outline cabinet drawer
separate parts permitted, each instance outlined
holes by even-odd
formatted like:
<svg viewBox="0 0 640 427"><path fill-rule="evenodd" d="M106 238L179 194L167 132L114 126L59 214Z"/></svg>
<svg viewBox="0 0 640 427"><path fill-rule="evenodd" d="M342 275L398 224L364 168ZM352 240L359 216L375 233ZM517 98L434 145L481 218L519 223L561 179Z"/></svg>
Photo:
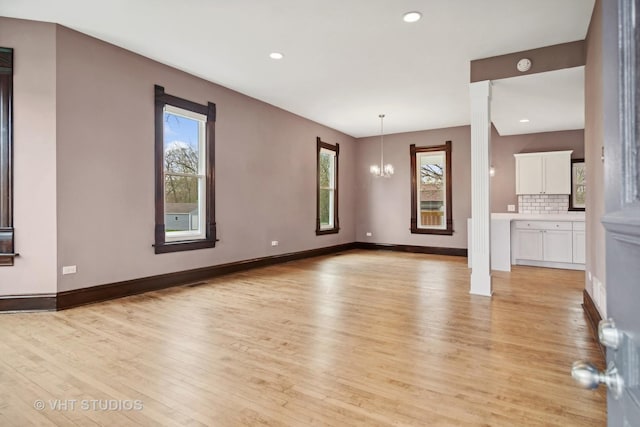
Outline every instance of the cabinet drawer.
<svg viewBox="0 0 640 427"><path fill-rule="evenodd" d="M546 230L572 230L572 223L570 222L539 221L524 221L515 221L515 228L518 229Z"/></svg>
<svg viewBox="0 0 640 427"><path fill-rule="evenodd" d="M580 231L584 231L585 229L585 222L581 221L579 222L573 222L573 230Z"/></svg>

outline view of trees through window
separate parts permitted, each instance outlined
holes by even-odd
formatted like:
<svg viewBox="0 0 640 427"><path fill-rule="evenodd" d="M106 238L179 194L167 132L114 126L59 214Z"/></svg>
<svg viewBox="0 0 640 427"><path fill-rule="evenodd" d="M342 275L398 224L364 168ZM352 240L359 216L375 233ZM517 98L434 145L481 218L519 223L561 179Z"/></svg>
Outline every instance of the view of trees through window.
<svg viewBox="0 0 640 427"><path fill-rule="evenodd" d="M319 173L320 181L320 201L319 199L320 223L324 227L329 227L333 226L333 195L334 157L332 153L322 151L320 154L320 169Z"/></svg>
<svg viewBox="0 0 640 427"><path fill-rule="evenodd" d="M163 116L164 126L164 177L165 199L165 226L167 232L198 230L199 226L198 215L201 190L203 184L203 177L199 170L200 166L200 151L203 121L181 115L171 111L165 111Z"/></svg>
<svg viewBox="0 0 640 427"><path fill-rule="evenodd" d="M569 202L569 210L573 211L576 210L584 210L586 206L586 190L587 180L584 159L571 159L571 181L572 187Z"/></svg>
<svg viewBox="0 0 640 427"><path fill-rule="evenodd" d="M576 167L574 172L575 176L574 175L575 183L575 199L576 205L583 206L586 204L586 177L585 170L584 166L582 167Z"/></svg>
<svg viewBox="0 0 640 427"><path fill-rule="evenodd" d="M435 152L433 153L425 153L420 155L420 166L419 170L420 176L420 191L419 195L420 205L420 222L419 226L438 227L444 226L444 216L446 195L445 191L444 180L445 155L444 152Z"/></svg>

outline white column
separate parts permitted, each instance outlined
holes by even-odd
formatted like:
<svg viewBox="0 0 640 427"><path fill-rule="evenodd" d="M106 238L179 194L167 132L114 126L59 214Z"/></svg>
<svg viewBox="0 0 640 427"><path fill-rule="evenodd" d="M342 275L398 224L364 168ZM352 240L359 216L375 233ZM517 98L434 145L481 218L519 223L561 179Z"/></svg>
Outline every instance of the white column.
<svg viewBox="0 0 640 427"><path fill-rule="evenodd" d="M490 163L490 146L491 124L490 108L491 92L491 82L487 80L470 84L471 112L471 183L472 205L472 246L469 250L472 258L472 267L470 293L485 296L492 296L492 285L490 265L490 177L489 173Z"/></svg>

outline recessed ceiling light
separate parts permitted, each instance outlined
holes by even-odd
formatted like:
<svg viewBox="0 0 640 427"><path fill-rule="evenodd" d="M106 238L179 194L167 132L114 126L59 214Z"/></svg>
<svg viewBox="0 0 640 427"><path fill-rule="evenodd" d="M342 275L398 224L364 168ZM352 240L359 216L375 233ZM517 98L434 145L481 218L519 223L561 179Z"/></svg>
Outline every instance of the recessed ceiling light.
<svg viewBox="0 0 640 427"><path fill-rule="evenodd" d="M526 123L530 122L530 120L525 118L524 119L520 119L519 122L522 123Z"/></svg>
<svg viewBox="0 0 640 427"><path fill-rule="evenodd" d="M411 23L416 22L421 19L421 15L422 16L420 12L412 11L413 12L408 12L403 15L403 20L406 22Z"/></svg>
<svg viewBox="0 0 640 427"><path fill-rule="evenodd" d="M283 58L285 56L281 53L277 52L273 52L269 55L271 59L273 59L278 60Z"/></svg>

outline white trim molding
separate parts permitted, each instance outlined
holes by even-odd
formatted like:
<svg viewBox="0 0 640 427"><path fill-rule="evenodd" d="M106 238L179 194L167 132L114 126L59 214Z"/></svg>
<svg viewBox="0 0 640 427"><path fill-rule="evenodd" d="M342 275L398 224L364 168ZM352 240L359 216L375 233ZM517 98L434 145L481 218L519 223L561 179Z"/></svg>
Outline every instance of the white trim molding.
<svg viewBox="0 0 640 427"><path fill-rule="evenodd" d="M470 293L477 295L492 296L491 260L490 229L490 146L491 124L490 104L491 98L491 80L470 83L471 119L471 176L472 212L472 245L469 249L472 255L472 267Z"/></svg>

